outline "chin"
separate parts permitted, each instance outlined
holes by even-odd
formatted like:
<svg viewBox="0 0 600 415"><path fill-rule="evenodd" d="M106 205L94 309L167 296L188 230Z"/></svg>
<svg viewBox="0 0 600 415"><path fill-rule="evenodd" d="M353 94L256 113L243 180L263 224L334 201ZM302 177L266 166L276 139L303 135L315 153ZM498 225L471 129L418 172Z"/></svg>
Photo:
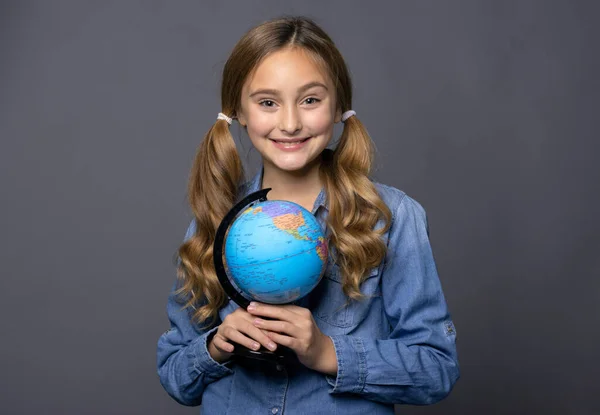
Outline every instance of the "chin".
<svg viewBox="0 0 600 415"><path fill-rule="evenodd" d="M276 159L271 159L271 164L278 169L282 171L291 172L299 172L310 168L314 166L319 163L319 157L317 156L310 159L303 158L293 159L289 159L285 160L274 158Z"/></svg>
<svg viewBox="0 0 600 415"><path fill-rule="evenodd" d="M296 172L304 170L308 165L307 163L274 163L274 166L278 169L282 171L289 172Z"/></svg>

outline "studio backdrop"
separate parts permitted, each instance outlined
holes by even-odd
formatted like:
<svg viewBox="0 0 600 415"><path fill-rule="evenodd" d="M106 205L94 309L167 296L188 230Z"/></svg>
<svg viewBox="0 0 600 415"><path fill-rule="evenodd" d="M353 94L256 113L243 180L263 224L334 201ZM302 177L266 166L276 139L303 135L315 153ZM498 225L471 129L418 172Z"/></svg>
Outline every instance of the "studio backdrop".
<svg viewBox="0 0 600 415"><path fill-rule="evenodd" d="M353 1L141 1L0 1L0 317L3 338L0 344L0 413L10 414L193 414L200 409L180 406L163 391L156 373L156 341L168 327L165 301L175 278L174 256L192 216L186 200L187 179L196 147L220 111L219 85L223 65L238 38L257 23L288 13L314 18L331 36L349 64L355 88L353 105L377 146L374 179L402 189L426 208L435 261L456 328L461 377L448 399L430 407L398 406L398 414L600 414L598 353L600 282L598 130L599 62L598 2L557 0ZM232 129L249 174L256 172L258 158L243 130L235 123Z"/></svg>

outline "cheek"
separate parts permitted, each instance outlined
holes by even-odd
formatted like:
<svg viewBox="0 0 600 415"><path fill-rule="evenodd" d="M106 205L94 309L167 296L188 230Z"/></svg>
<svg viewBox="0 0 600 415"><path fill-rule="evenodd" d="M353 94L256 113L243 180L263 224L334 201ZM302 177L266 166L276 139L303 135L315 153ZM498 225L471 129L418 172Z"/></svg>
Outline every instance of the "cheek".
<svg viewBox="0 0 600 415"><path fill-rule="evenodd" d="M273 120L264 113L260 112L252 113L247 124L249 134L261 136L265 136L272 130L273 126Z"/></svg>
<svg viewBox="0 0 600 415"><path fill-rule="evenodd" d="M321 134L325 133L329 131L333 128L333 115L328 111L314 111L309 114L306 119L306 122L312 132L316 134Z"/></svg>

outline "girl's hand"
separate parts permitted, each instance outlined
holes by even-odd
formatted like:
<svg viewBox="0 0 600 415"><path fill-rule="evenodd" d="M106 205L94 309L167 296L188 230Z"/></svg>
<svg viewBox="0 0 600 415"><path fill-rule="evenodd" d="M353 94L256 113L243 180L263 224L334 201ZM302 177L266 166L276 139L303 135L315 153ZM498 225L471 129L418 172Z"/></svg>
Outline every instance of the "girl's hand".
<svg viewBox="0 0 600 415"><path fill-rule="evenodd" d="M309 309L291 305L271 305L253 302L248 308L248 312L253 316L253 323L256 328L264 330L269 337L278 344L285 346L293 350L302 364L311 369L334 376L337 374L337 360L334 346L331 338L323 334L317 326ZM265 317L273 320L262 319L258 317Z"/></svg>
<svg viewBox="0 0 600 415"><path fill-rule="evenodd" d="M239 308L226 316L209 343L208 348L209 353L213 359L219 362L223 362L230 358L234 349L233 342L253 350L258 350L261 344L270 350L276 350L276 344L261 330L253 325L254 317L242 308Z"/></svg>

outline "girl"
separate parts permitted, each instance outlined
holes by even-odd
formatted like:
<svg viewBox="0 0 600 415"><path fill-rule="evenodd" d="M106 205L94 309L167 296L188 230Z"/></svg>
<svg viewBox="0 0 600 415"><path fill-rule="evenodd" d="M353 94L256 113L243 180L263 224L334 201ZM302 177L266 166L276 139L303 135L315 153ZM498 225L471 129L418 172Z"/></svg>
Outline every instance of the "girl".
<svg viewBox="0 0 600 415"><path fill-rule="evenodd" d="M372 141L352 109L352 85L345 62L329 36L311 20L303 18L281 18L264 23L250 30L235 47L225 65L222 83L222 111L198 148L189 183L189 196L194 218L179 249L178 279L168 300L168 315L172 326L158 341L158 372L163 387L176 400L185 405L201 405L203 414L394 414L394 403L431 404L447 396L459 376L454 329L440 285L429 241L426 214L420 204L398 189L371 181L368 176L372 162ZM327 233L330 255L325 276L314 291L293 305L252 304L245 310L230 302L218 282L213 265L212 246L217 226L232 206L244 196L266 187L272 188L267 197L297 202L315 215ZM232 356L235 343L254 349L286 346L295 352L298 361L285 365L248 365ZM242 166L229 127L235 117L262 157L262 168L253 179L242 185ZM332 139L334 123L344 122L344 130L334 151L326 148Z"/></svg>

